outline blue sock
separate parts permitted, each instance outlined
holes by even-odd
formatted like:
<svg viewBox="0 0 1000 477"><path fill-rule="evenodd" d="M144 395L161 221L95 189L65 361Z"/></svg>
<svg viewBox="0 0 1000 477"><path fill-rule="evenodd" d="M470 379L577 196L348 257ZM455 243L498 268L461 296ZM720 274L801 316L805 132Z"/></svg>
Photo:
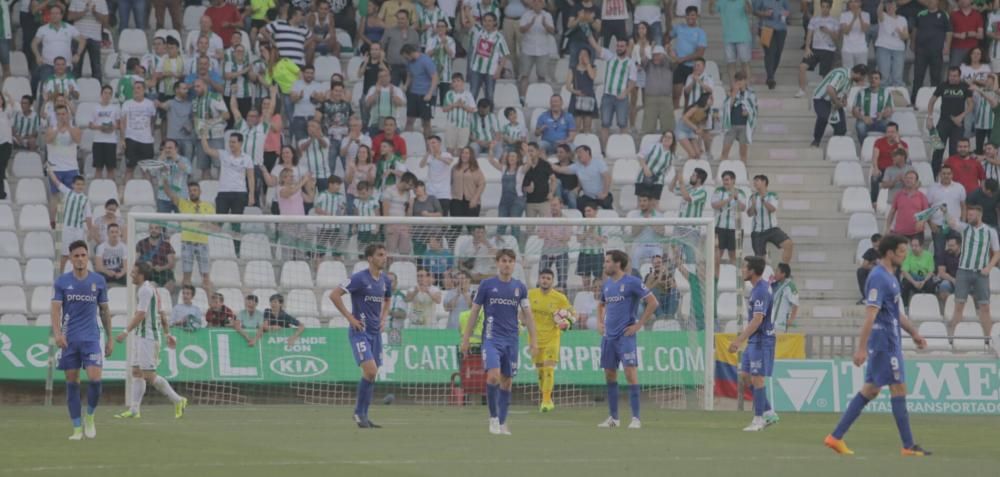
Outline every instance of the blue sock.
<svg viewBox="0 0 1000 477"><path fill-rule="evenodd" d="M367 389L370 385L370 382L363 378L359 382L357 390L357 396L356 401L355 414L359 416L364 416L365 408L366 410L365 402L368 397L368 393Z"/></svg>
<svg viewBox="0 0 1000 477"><path fill-rule="evenodd" d="M368 417L369 408L373 400L374 396L375 382L371 381L372 382L368 382L367 389L367 394L365 398L364 407L363 411L366 418Z"/></svg>
<svg viewBox="0 0 1000 477"><path fill-rule="evenodd" d="M895 396L891 398L892 413L895 419L899 434L903 444L903 447L908 449L914 446L912 434L910 427L908 412L906 405L906 400L905 396Z"/></svg>
<svg viewBox="0 0 1000 477"><path fill-rule="evenodd" d="M67 403L68 411L74 427L81 427L81 410L80 387L79 382L74 382L66 381Z"/></svg>
<svg viewBox="0 0 1000 477"><path fill-rule="evenodd" d="M753 390L753 403L754 413L755 417L759 417L763 415L765 405L764 402L766 399L764 392L764 388L756 388L756 386Z"/></svg>
<svg viewBox="0 0 1000 477"><path fill-rule="evenodd" d="M500 424L503 425L506 421L512 393L510 390L498 389L498 416Z"/></svg>
<svg viewBox="0 0 1000 477"><path fill-rule="evenodd" d="M762 388L764 390L762 394L763 394L764 412L768 412L772 411L772 407L767 396L766 387Z"/></svg>
<svg viewBox="0 0 1000 477"><path fill-rule="evenodd" d="M640 385L636 384L630 384L629 387L629 395L632 418L639 419L640 413Z"/></svg>
<svg viewBox="0 0 1000 477"><path fill-rule="evenodd" d="M617 382L607 383L607 397L610 417L617 420L619 418L618 407L619 390Z"/></svg>
<svg viewBox="0 0 1000 477"><path fill-rule="evenodd" d="M493 384L487 384L487 399L490 418L494 418L498 417L497 402L498 401L499 385Z"/></svg>
<svg viewBox="0 0 1000 477"><path fill-rule="evenodd" d="M93 415L99 402L102 392L102 382L98 380L99 381L91 381L88 383L87 396L87 401L88 405L87 410L88 415Z"/></svg>
<svg viewBox="0 0 1000 477"><path fill-rule="evenodd" d="M837 439L842 439L853 423L860 415L865 406L871 401L868 399L859 392L850 402L840 421L832 434L833 437Z"/></svg>

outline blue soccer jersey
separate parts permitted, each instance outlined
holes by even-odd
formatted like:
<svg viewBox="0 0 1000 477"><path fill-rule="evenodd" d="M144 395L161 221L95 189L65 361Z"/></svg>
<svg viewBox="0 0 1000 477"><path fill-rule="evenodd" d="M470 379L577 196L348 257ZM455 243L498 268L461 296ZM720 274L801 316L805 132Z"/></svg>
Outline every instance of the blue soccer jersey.
<svg viewBox="0 0 1000 477"><path fill-rule="evenodd" d="M473 302L483 308L486 319L483 329L483 340L502 339L517 339L519 330L518 325L518 312L522 309L530 308L526 286L520 281L513 278L505 282L496 277L481 281Z"/></svg>
<svg viewBox="0 0 1000 477"><path fill-rule="evenodd" d="M378 278L372 276L369 270L362 270L352 275L350 279L344 282L340 287L351 295L352 312L354 317L363 322L367 333L380 333L382 306L385 301L391 297L392 291L391 284L386 274L382 272Z"/></svg>
<svg viewBox="0 0 1000 477"><path fill-rule="evenodd" d="M750 322L757 313L763 314L763 320L761 324L748 339L748 343L774 344L776 338L775 335L773 319L771 315L772 301L771 291L769 285L766 280L760 279L753 288L747 301L747 321Z"/></svg>
<svg viewBox="0 0 1000 477"><path fill-rule="evenodd" d="M55 280L52 301L62 303L62 317L53 317L53 319L61 319L62 330L68 343L95 342L100 342L100 330L98 314L98 305L108 303L106 281L99 273L89 272L83 280L75 278L73 271L60 276Z"/></svg>
<svg viewBox="0 0 1000 477"><path fill-rule="evenodd" d="M651 293L644 285L640 279L631 275L625 275L617 281L607 278L603 284L600 301L605 305L605 337L613 339L623 336L627 327L637 322L639 303Z"/></svg>
<svg viewBox="0 0 1000 477"><path fill-rule="evenodd" d="M869 351L895 351L901 349L900 327L899 319L902 302L899 283L895 276L882 266L879 265L873 268L866 281L865 287L866 293L866 306L879 308L869 339L868 346Z"/></svg>

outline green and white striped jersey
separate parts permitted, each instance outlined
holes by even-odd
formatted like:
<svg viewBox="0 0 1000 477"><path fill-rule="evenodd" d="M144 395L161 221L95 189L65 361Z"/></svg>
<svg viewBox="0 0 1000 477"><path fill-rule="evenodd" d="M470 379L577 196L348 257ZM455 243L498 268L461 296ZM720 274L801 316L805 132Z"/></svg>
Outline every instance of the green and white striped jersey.
<svg viewBox="0 0 1000 477"><path fill-rule="evenodd" d="M684 84L684 89L691 87L690 91L684 94L683 103L684 107L694 105L704 94L712 92L710 88L707 92L704 87L703 89L702 82L709 88L714 87L714 80L711 75L703 73L698 82L696 80L693 74L688 76Z"/></svg>
<svg viewBox="0 0 1000 477"><path fill-rule="evenodd" d="M738 203L745 203L746 195L743 190L736 188L732 191L725 190L725 187L717 187L714 192L711 201L714 203L726 199L727 201L716 214L715 227L721 229L732 230L736 230L740 214Z"/></svg>
<svg viewBox="0 0 1000 477"><path fill-rule="evenodd" d="M369 197L367 200L355 199L355 205L357 216L362 217L375 217L380 216L380 209L381 205L377 199L373 197ZM375 224L357 224L357 232L373 232L377 229Z"/></svg>
<svg viewBox="0 0 1000 477"><path fill-rule="evenodd" d="M523 125L519 124L507 123L500 129L504 140L508 142L516 142L521 141L523 142L527 141L527 131Z"/></svg>
<svg viewBox="0 0 1000 477"><path fill-rule="evenodd" d="M620 96L626 91L630 82L634 84L637 77L637 71L635 63L630 56L623 57L619 57L607 49L602 49L600 58L606 61L606 65L604 81L604 95Z"/></svg>
<svg viewBox="0 0 1000 477"><path fill-rule="evenodd" d="M157 91L168 96L174 96L174 90L176 85L179 80L176 75L185 71L186 61L182 53L174 58L167 56L161 57L157 72L162 74L157 86Z"/></svg>
<svg viewBox="0 0 1000 477"><path fill-rule="evenodd" d="M1000 251L1000 242L998 238L997 231L983 222L977 228L965 223L960 223L959 228L963 228L962 233L962 245L958 269L978 272L988 265L991 258L991 254Z"/></svg>
<svg viewBox="0 0 1000 477"><path fill-rule="evenodd" d="M199 134L204 129L208 134L208 139L219 139L223 137L225 131L226 123L222 118L223 113L227 113L228 109L220 94L212 92L207 92L200 96L195 96L192 101L192 113L195 132Z"/></svg>
<svg viewBox="0 0 1000 477"><path fill-rule="evenodd" d="M974 96L975 100L975 114L973 128L979 130L992 130L994 123L994 115L992 107L986 97L986 95L992 96L995 98L998 94L995 92L986 92L985 95L981 94L977 94Z"/></svg>
<svg viewBox="0 0 1000 477"><path fill-rule="evenodd" d="M680 187L686 187L690 196L690 200L685 200L682 198L679 208L679 217L684 218L696 218L701 217L708 195L705 185L694 187L686 184L679 186L674 193L680 194Z"/></svg>
<svg viewBox="0 0 1000 477"><path fill-rule="evenodd" d="M92 211L89 199L85 193L77 193L60 182L57 187L64 197L63 227L75 229L86 229L86 220L92 217Z"/></svg>
<svg viewBox="0 0 1000 477"><path fill-rule="evenodd" d="M471 64L471 71L483 74L495 74L503 59L511 53L501 31L490 32L483 30L473 36L473 45Z"/></svg>
<svg viewBox="0 0 1000 477"><path fill-rule="evenodd" d="M137 301L136 312L145 312L145 316L138 326L133 331L137 337L155 340L159 340L160 312L159 308L160 304L158 293L153 282L146 280L137 291Z"/></svg>
<svg viewBox="0 0 1000 477"><path fill-rule="evenodd" d="M748 201L747 208L752 209L757 213L752 216L752 232L763 232L778 226L776 214L777 210L771 212L765 207L765 203L770 204L777 209L779 201L777 193L772 192L768 192L763 196L756 192L754 192Z"/></svg>
<svg viewBox="0 0 1000 477"><path fill-rule="evenodd" d="M892 107L892 95L884 88L880 87L877 91L873 91L870 87L858 91L855 97L854 105L860 109L862 116L867 117L874 118L885 109Z"/></svg>
<svg viewBox="0 0 1000 477"><path fill-rule="evenodd" d="M663 147L661 143L657 142L650 147L649 150L641 154L647 166L652 174L652 182L655 184L663 184L668 171L675 158L674 153ZM644 183L647 179L641 167L636 179L636 183Z"/></svg>
<svg viewBox="0 0 1000 477"><path fill-rule="evenodd" d="M448 30L451 30L451 24L448 18L440 8L436 5L429 9L424 7L419 14L418 19L418 25L421 27L428 27L421 35L421 42L425 44L433 37L436 36L436 30L438 21L443 20L448 24ZM429 48L426 52L430 53ZM455 51L453 47L451 51Z"/></svg>
<svg viewBox="0 0 1000 477"><path fill-rule="evenodd" d="M51 93L56 93L67 94L71 90L79 91L78 85L72 73L68 72L60 77L52 76L47 80L45 82L42 87L43 95L47 96Z"/></svg>
<svg viewBox="0 0 1000 477"><path fill-rule="evenodd" d="M601 225L588 225L583 227L582 232L579 237L580 248L579 252L582 254L599 255L603 255L603 245L599 239L604 235Z"/></svg>
<svg viewBox="0 0 1000 477"><path fill-rule="evenodd" d="M320 179L327 179L331 174L328 158L329 154L329 147L324 147L321 141L310 138L299 142L299 149L306 148L302 154L302 160L306 166L307 170L312 173L315 178Z"/></svg>
<svg viewBox="0 0 1000 477"><path fill-rule="evenodd" d="M984 155L983 164L987 179L994 179L1000 181L1000 165L993 164L986 160Z"/></svg>
<svg viewBox="0 0 1000 477"><path fill-rule="evenodd" d="M453 61L456 51L456 44L453 38L449 36L445 36L445 42L442 42L439 36L435 35L429 37L425 44L425 50L427 55L429 55L436 65L440 83L450 83L453 72Z"/></svg>
<svg viewBox="0 0 1000 477"><path fill-rule="evenodd" d="M778 284L772 295L772 314L771 318L775 330L787 331L788 323L792 308L799 305L799 297L797 287L791 279L787 278Z"/></svg>
<svg viewBox="0 0 1000 477"><path fill-rule="evenodd" d="M473 118L474 113L468 111L459 107L447 111L447 117L450 124L457 128L470 128ZM457 102L462 101L465 106L469 106L476 107L476 102L468 90L461 92L451 90L446 94L444 105L448 106Z"/></svg>
<svg viewBox="0 0 1000 477"><path fill-rule="evenodd" d="M328 191L324 191L315 198L313 209L317 215L341 216L345 216L347 211L347 205L346 196L342 193L332 193ZM340 229L341 224L336 224L329 227L336 230Z"/></svg>
<svg viewBox="0 0 1000 477"><path fill-rule="evenodd" d="M495 115L491 114L484 116L474 112L471 127L471 139L477 141L491 141L500 131L499 123Z"/></svg>
<svg viewBox="0 0 1000 477"><path fill-rule="evenodd" d="M846 95L850 89L851 85L850 71L844 67L840 67L834 69L827 74L815 89L812 97L813 99L830 100L827 90L827 86L832 86L837 93L838 97L842 97Z"/></svg>
<svg viewBox="0 0 1000 477"><path fill-rule="evenodd" d="M381 127L384 118L393 116L397 107L392 101L392 97L395 96L405 101L405 95L401 89L395 86L382 87L380 92L378 89L380 87L376 85L371 87L366 95L366 98L374 96L376 98L369 110L369 126Z"/></svg>
<svg viewBox="0 0 1000 477"><path fill-rule="evenodd" d="M244 136L243 149L243 153L250 157L255 166L259 166L263 164L263 152L264 142L270 126L267 118L262 118L261 122L252 127L244 120L242 120L233 126Z"/></svg>
<svg viewBox="0 0 1000 477"><path fill-rule="evenodd" d="M12 116L12 129L14 134L18 136L27 137L36 136L40 130L40 117L33 109L29 114L25 115L21 109L17 109Z"/></svg>
<svg viewBox="0 0 1000 477"><path fill-rule="evenodd" d="M247 73L236 77L230 80L225 80L225 90L227 96L234 96L238 98L248 98L253 97L255 92L253 88L252 84ZM246 58L241 62L237 62L231 59L226 60L223 67L223 76L227 73L234 73L243 69L251 65L250 61Z"/></svg>

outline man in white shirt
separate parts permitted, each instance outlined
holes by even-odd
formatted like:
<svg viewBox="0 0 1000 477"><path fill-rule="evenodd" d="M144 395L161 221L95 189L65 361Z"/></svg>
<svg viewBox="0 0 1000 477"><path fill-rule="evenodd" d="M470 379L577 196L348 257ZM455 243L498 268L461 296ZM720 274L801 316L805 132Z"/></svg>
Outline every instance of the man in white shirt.
<svg viewBox="0 0 1000 477"><path fill-rule="evenodd" d="M533 67L537 79L546 83L554 83L553 60L553 48L555 44L554 35L556 31L551 13L543 9L544 0L526 0L526 4L531 8L520 18L519 25L521 36L519 59L520 80L519 84L521 95L525 94Z"/></svg>
<svg viewBox="0 0 1000 477"><path fill-rule="evenodd" d="M120 121L121 109L117 103L112 102L113 90L110 85L104 85L101 90L101 99L99 104L95 107L89 123L85 126L94 131L92 147L93 157L93 166L95 170L95 178L115 178L114 170L117 166L117 147L121 139Z"/></svg>
<svg viewBox="0 0 1000 477"><path fill-rule="evenodd" d="M212 30L212 19L208 16L203 16L200 18L199 29L190 31L186 38L184 51L191 57L196 57L198 39L203 36L208 37L208 48L207 55L211 58L220 59L224 49L224 44L222 38Z"/></svg>
<svg viewBox="0 0 1000 477"><path fill-rule="evenodd" d="M428 328L435 326L436 314L436 305L442 302L442 294L439 288L433 285L433 276L425 269L420 267L417 271L417 285L407 293L405 299L409 306L409 311L406 324L406 328Z"/></svg>
<svg viewBox="0 0 1000 477"><path fill-rule="evenodd" d="M96 272L102 275L109 284L126 285L126 264L128 252L126 245L120 238L120 228L118 224L112 223L107 226L107 233L108 239L97 247L94 266Z"/></svg>
<svg viewBox="0 0 1000 477"><path fill-rule="evenodd" d="M325 98L324 94L328 88L315 81L315 68L311 65L307 65L301 69L302 78L295 81L289 94L289 98L294 104L290 130L293 137L293 141L297 142L307 138L307 122L315 116L316 110L314 100L321 101Z"/></svg>
<svg viewBox="0 0 1000 477"><path fill-rule="evenodd" d="M255 203L253 194L247 192L255 189L254 165L250 157L243 152L243 144L244 138L241 133L233 132L228 139L227 150L218 150L210 146L205 136L201 137L201 144L204 152L214 160L218 160L220 165L218 189L215 202L216 213L241 215L247 206L253 207ZM240 225L236 222L232 227L237 235L240 231ZM235 250L239 253L240 241L235 241Z"/></svg>
<svg viewBox="0 0 1000 477"><path fill-rule="evenodd" d="M867 64L868 46L866 39L866 34L871 25L871 20L869 14L861 9L861 0L850 0L848 11L842 12L840 16L840 29L843 36L842 51L842 66L849 69L858 64Z"/></svg>
<svg viewBox="0 0 1000 477"><path fill-rule="evenodd" d="M126 162L125 182L132 178L134 169L139 161L153 159L154 155L153 123L157 113L155 104L145 97L145 82L136 80L133 85L133 98L123 103L121 115L124 126L124 147Z"/></svg>
<svg viewBox="0 0 1000 477"><path fill-rule="evenodd" d="M427 155L420 161L420 169L427 168L428 170L426 185L427 194L436 198L439 202L443 211L449 211L451 195L451 168L455 158L446 151L442 151L442 142L439 136L434 135L427 138Z"/></svg>
<svg viewBox="0 0 1000 477"><path fill-rule="evenodd" d="M75 27L63 22L64 7L59 2L49 7L49 23L39 28L31 44L31 49L38 66L32 78L32 91L36 91L38 84L48 79L53 73L54 60L59 57L72 60L73 65L78 63L86 45L86 40ZM78 45L77 53L73 54L72 43L75 39Z"/></svg>
<svg viewBox="0 0 1000 477"><path fill-rule="evenodd" d="M106 0L70 0L68 19L85 39L85 46L84 51L89 58L91 67L91 76L100 83L102 79L101 57L102 29L110 28L108 6ZM75 77L83 77L83 57L81 53L80 60L74 65Z"/></svg>

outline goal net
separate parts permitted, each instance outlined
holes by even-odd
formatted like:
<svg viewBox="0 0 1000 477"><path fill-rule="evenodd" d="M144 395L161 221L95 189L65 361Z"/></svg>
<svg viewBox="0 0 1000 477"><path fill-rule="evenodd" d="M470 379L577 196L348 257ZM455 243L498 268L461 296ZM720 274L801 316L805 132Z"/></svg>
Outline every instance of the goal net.
<svg viewBox="0 0 1000 477"><path fill-rule="evenodd" d="M590 406L604 399L604 374L600 367L600 336L597 330L597 305L600 295L605 251L620 250L628 254L630 272L644 280L660 303L645 329L638 334L639 376L644 401L663 408L712 409L713 403L714 338L716 289L712 219L645 217L635 210L632 218L583 218L574 211L564 211L562 219L447 218L226 215L130 214L128 220L130 262L149 261L156 267L160 298L178 342L176 349L162 348L159 371L195 404L253 404L270 403L353 404L359 373L348 343L348 322L330 301L330 292L367 266L363 250L373 242L386 245L393 289L389 321L385 330L377 393L389 402L429 405L479 405L484 398L482 361L475 344L467 357L459 353L461 312L470 307L480 279L497 274L493 255L500 248L517 252L514 276L532 290L544 269L553 272L553 288L567 297L575 322L561 334L553 395L556 406ZM514 392L515 403L537 405L540 399L537 373L524 332ZM135 312L134 283L128 285L127 316ZM551 319L552 310L542 310L535 320ZM194 293L181 286L189 276ZM258 333L259 322L270 324Z"/></svg>

